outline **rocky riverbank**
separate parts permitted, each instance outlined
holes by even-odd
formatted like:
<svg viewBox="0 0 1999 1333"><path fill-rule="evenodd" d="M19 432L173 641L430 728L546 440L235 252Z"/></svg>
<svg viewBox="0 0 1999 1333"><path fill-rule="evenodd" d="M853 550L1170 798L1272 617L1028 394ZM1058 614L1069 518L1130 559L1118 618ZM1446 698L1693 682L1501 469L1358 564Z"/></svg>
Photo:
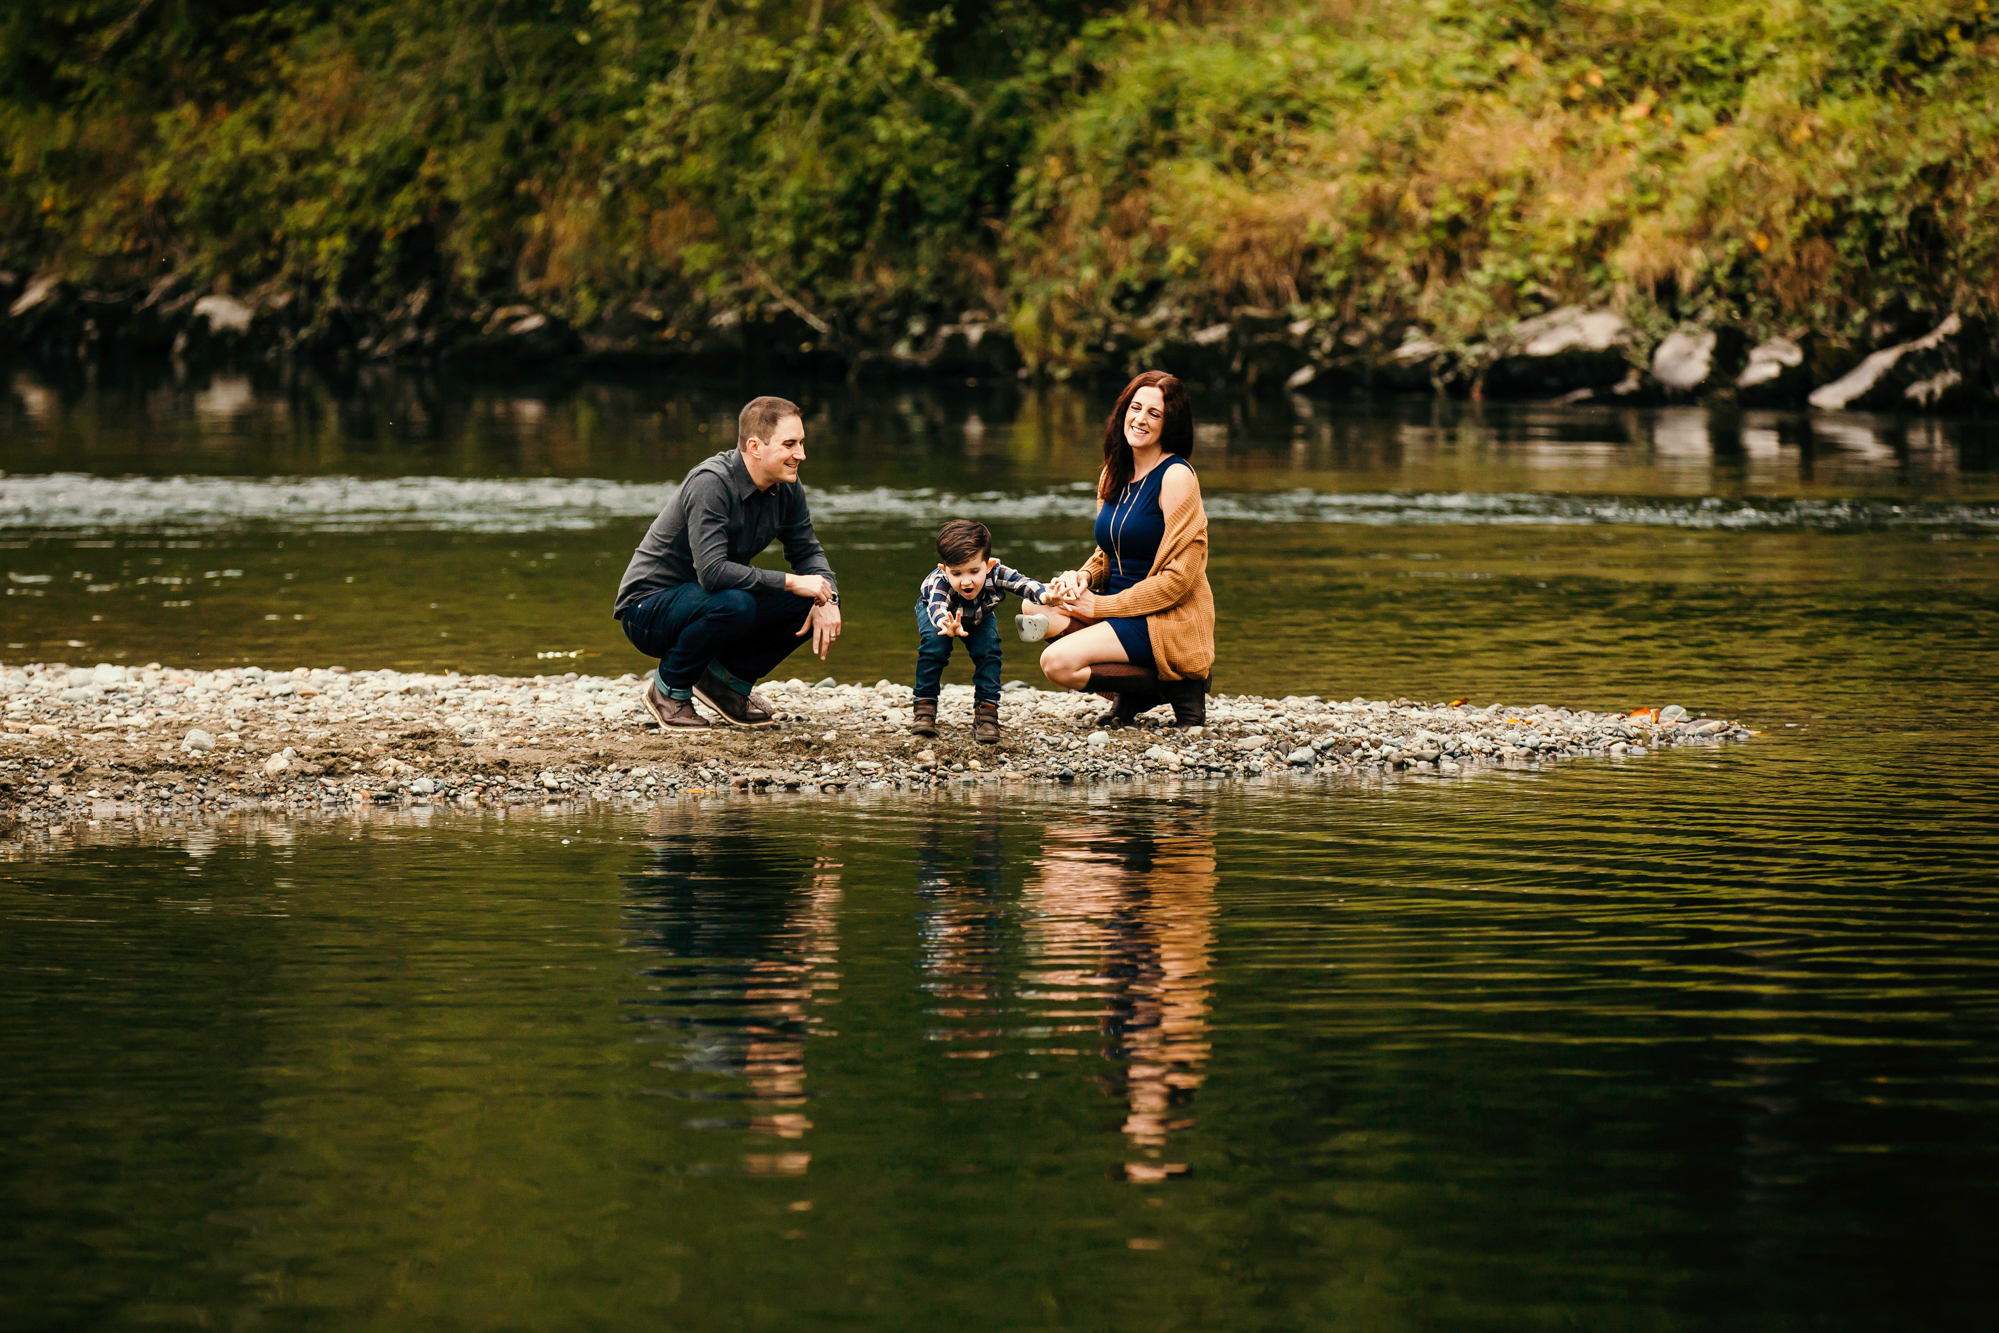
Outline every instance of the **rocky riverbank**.
<svg viewBox="0 0 1999 1333"><path fill-rule="evenodd" d="M614 802L649 804L688 794L909 790L990 783L1074 784L1404 772L1446 778L1567 758L1637 758L1666 745L1711 745L1754 735L1738 722L1690 716L1677 705L1612 714L1533 706L1214 695L1201 730L1172 731L1165 709L1119 731L1098 728L1099 699L1008 684L999 746L971 743L969 686L946 687L937 739L911 737L908 686L783 680L762 687L781 719L771 728L661 737L639 706L641 679L564 675L521 678L321 669L196 671L58 664L0 667L6 731L0 734L0 816L18 831L84 821L154 819L251 809L301 810L364 805Z"/></svg>
<svg viewBox="0 0 1999 1333"><path fill-rule="evenodd" d="M526 302L458 307L420 291L390 308L314 309L288 289L271 285L236 297L170 275L144 290L94 291L58 279L0 272L0 355L47 365L167 359L179 371L245 361L432 367L471 377L632 372L769 377L844 375L859 379L929 378L984 383L1036 378L1048 370L1028 358L1008 321L986 309L888 317L861 309L822 315L781 301L675 303L648 293L610 304L583 325ZM1698 325L1658 328L1613 309L1572 306L1548 310L1465 342L1414 326L1390 329L1371 319L1351 325L1293 310L1253 307L1204 314L1165 306L1098 329L1087 371L1114 377L1158 367L1197 383L1274 388L1323 397L1380 391L1636 404L1693 401L1910 413L1973 410L1999 403L1999 347L1987 325L1952 314L1880 321L1862 338L1796 329Z"/></svg>

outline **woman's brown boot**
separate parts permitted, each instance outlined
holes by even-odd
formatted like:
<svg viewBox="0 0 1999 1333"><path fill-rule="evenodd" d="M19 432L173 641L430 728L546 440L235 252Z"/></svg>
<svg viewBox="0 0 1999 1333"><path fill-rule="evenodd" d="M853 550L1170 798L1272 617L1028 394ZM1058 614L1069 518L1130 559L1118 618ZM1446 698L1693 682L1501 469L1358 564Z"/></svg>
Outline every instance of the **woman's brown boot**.
<svg viewBox="0 0 1999 1333"><path fill-rule="evenodd" d="M1117 694L1112 709L1096 718L1095 725L1107 729L1117 729L1133 724L1139 715L1166 702L1156 693L1142 693L1128 692Z"/></svg>
<svg viewBox="0 0 1999 1333"><path fill-rule="evenodd" d="M1160 681L1158 688L1165 701L1171 704L1174 714L1174 727L1181 730L1205 725L1205 702L1211 681L1206 678Z"/></svg>
<svg viewBox="0 0 1999 1333"><path fill-rule="evenodd" d="M1112 693L1117 697L1113 709L1097 718L1096 725L1107 728L1119 728L1130 724L1140 714L1165 702L1156 671L1126 663L1100 663L1092 665L1090 677L1083 690Z"/></svg>

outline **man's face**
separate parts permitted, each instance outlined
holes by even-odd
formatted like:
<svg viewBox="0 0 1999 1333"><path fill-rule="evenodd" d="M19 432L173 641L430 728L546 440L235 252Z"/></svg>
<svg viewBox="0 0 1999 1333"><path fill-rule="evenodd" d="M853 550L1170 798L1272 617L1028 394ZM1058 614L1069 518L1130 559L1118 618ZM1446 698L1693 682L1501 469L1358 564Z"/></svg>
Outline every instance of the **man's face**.
<svg viewBox="0 0 1999 1333"><path fill-rule="evenodd" d="M752 437L744 443L744 451L746 466L756 484L763 489L775 484L797 482L800 464L805 460L803 423L799 416L782 418L773 429L769 441Z"/></svg>
<svg viewBox="0 0 1999 1333"><path fill-rule="evenodd" d="M984 584L988 571L997 564L996 560L982 555L954 564L940 564L939 568L945 571L952 587L959 597L969 600L975 597Z"/></svg>

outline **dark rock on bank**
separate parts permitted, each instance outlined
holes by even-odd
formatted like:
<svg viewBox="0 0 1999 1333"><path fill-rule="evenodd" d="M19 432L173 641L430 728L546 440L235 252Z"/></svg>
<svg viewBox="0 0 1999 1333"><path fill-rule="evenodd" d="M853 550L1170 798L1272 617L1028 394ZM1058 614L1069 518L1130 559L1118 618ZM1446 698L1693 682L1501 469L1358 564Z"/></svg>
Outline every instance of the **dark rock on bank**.
<svg viewBox="0 0 1999 1333"><path fill-rule="evenodd" d="M1665 337L1653 351L1649 365L1651 385L1658 396L1673 401L1696 399L1730 387L1743 368L1748 354L1747 341L1740 331L1730 327L1714 328L1695 327L1677 330Z"/></svg>
<svg viewBox="0 0 1999 1333"><path fill-rule="evenodd" d="M1802 401L1811 388L1812 375L1806 349L1799 341L1788 337L1775 337L1758 344L1747 352L1746 363L1735 379L1738 401L1745 406L1758 407L1794 406Z"/></svg>
<svg viewBox="0 0 1999 1333"><path fill-rule="evenodd" d="M201 294L186 280L178 275L169 275L156 282L138 302L121 329L119 339L121 350L129 354L142 356L163 354L171 350L187 326L192 311Z"/></svg>
<svg viewBox="0 0 1999 1333"><path fill-rule="evenodd" d="M523 306L512 306L493 312L483 329L443 349L440 359L453 369L472 374L505 374L572 355L582 350L582 341L571 326L552 315Z"/></svg>
<svg viewBox="0 0 1999 1333"><path fill-rule="evenodd" d="M1958 409L1989 401L1992 395L1983 331L1953 313L1926 336L1875 351L1844 375L1811 391L1807 401L1820 410L1923 411Z"/></svg>
<svg viewBox="0 0 1999 1333"><path fill-rule="evenodd" d="M66 359L80 356L88 350L82 339L84 316L77 302L77 288L53 275L43 275L26 282L7 308L4 340L7 347L40 359Z"/></svg>
<svg viewBox="0 0 1999 1333"><path fill-rule="evenodd" d="M1218 322L1195 329L1174 332L1160 339L1153 346L1149 364L1190 382L1206 383L1226 378L1234 360L1233 327L1227 322Z"/></svg>
<svg viewBox="0 0 1999 1333"><path fill-rule="evenodd" d="M1457 376L1458 360L1443 345L1419 329L1411 327L1393 350L1369 363L1367 378L1370 385L1391 392L1441 391Z"/></svg>
<svg viewBox="0 0 1999 1333"><path fill-rule="evenodd" d="M1489 348L1486 366L1478 382L1487 396L1503 397L1558 396L1580 390L1608 390L1633 377L1633 353L1638 334L1623 316L1612 310L1565 307L1521 322Z"/></svg>
<svg viewBox="0 0 1999 1333"><path fill-rule="evenodd" d="M968 312L956 323L942 326L937 329L921 359L925 370L942 375L976 377L1013 377L1023 363L1012 329L983 312Z"/></svg>

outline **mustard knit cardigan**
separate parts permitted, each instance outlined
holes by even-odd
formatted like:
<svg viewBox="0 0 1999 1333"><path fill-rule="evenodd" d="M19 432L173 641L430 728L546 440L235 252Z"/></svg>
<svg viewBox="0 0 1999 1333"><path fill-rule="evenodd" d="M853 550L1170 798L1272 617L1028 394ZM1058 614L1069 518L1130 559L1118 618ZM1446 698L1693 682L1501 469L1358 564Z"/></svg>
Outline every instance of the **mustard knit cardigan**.
<svg viewBox="0 0 1999 1333"><path fill-rule="evenodd" d="M1212 592L1205 573L1208 548L1208 525L1196 476L1192 493L1165 516L1165 530L1147 576L1121 593L1096 596L1093 615L1100 619L1146 616L1157 673L1163 680L1209 679L1215 657L1214 636L1215 613ZM1108 555L1099 547L1081 569L1093 591L1101 586L1108 569Z"/></svg>

